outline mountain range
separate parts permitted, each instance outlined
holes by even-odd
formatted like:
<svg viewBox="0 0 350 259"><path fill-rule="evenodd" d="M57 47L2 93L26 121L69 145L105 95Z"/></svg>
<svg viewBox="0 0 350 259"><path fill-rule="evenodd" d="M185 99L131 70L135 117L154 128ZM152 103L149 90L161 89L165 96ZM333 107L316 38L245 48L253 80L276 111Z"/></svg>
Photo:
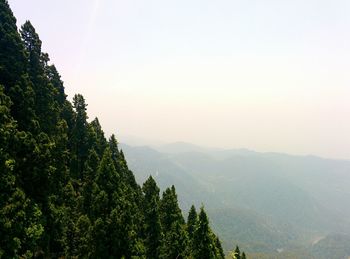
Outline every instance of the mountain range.
<svg viewBox="0 0 350 259"><path fill-rule="evenodd" d="M277 153L261 153L244 149L234 149L206 148L182 142L178 142L155 147L122 145L128 164L135 175L137 181L141 183L150 175L154 176L162 189L173 184L177 186L180 205L185 211L192 204L205 206L211 219L213 228L221 237L225 249L229 250L238 245L254 258L326 258L330 248L329 244L337 240L338 250L332 252L332 256L339 254L340 259L350 255L349 249L350 245L350 209L348 205L350 200L350 161L327 159L314 156L299 156Z"/></svg>

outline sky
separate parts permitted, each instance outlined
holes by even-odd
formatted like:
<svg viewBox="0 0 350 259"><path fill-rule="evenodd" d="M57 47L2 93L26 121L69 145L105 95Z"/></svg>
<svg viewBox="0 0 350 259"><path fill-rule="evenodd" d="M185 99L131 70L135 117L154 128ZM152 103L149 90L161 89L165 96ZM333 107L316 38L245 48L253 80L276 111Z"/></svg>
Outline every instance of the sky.
<svg viewBox="0 0 350 259"><path fill-rule="evenodd" d="M136 138L142 144L165 143L183 141L205 146L228 148L246 148L263 152L280 152L304 155L311 154L331 158L350 159L350 1L344 0L264 0L191 0L168 1L164 0L73 0L48 1L44 0L8 0L20 26L27 20L31 21L43 42L42 50L48 53L61 74L70 100L76 92L83 94L88 104L88 112L90 119L98 117L107 135L115 133L121 142Z"/></svg>

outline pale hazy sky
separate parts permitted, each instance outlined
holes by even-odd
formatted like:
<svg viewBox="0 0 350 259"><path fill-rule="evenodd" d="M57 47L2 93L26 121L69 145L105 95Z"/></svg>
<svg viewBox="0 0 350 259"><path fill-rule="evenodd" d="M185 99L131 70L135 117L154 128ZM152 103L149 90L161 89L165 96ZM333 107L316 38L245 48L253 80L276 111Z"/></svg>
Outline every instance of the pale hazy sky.
<svg viewBox="0 0 350 259"><path fill-rule="evenodd" d="M146 139L165 142L184 141L207 146L234 148L247 148L259 151L272 151L296 154L312 154L334 158L350 158L350 1L330 0L255 0L195 0L150 0L146 1L124 0L8 0L20 25L28 19L33 23L43 42L43 50L48 53L60 72L70 99L74 93L82 93L87 101L90 118L98 116L107 135L114 131L123 143L123 136L136 136Z"/></svg>

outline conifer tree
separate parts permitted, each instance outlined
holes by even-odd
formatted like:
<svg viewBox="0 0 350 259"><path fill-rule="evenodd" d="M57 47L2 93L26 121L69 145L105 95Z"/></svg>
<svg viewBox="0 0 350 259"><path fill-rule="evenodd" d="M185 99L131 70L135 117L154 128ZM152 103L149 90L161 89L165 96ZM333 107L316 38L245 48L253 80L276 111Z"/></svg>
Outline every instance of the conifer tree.
<svg viewBox="0 0 350 259"><path fill-rule="evenodd" d="M56 68L55 65L48 65L44 68L46 69L45 71L50 83L52 84L53 88L53 92L55 100L59 105L61 108L66 100L66 95L64 91L64 85L61 79L61 77Z"/></svg>
<svg viewBox="0 0 350 259"><path fill-rule="evenodd" d="M6 0L1 0L0 3L0 82L5 88L4 92L8 93L10 88L14 86L18 80L23 74L25 70L26 65L26 61L24 48L23 43L20 36L17 31L16 20Z"/></svg>
<svg viewBox="0 0 350 259"><path fill-rule="evenodd" d="M187 232L186 234L185 226L178 221L177 221L172 224L170 229L166 232L164 234L163 241L161 249L161 258L174 258L172 259L181 258L188 258L189 254Z"/></svg>
<svg viewBox="0 0 350 259"><path fill-rule="evenodd" d="M187 229L190 241L192 242L193 240L194 233L196 229L198 220L198 216L194 205L192 205L189 212L187 220Z"/></svg>
<svg viewBox="0 0 350 259"><path fill-rule="evenodd" d="M31 79L34 84L38 88L42 86L38 81L43 79L41 78L44 73L44 69L43 58L41 48L42 43L39 37L30 21L26 21L22 26L20 31L27 54L28 61L28 65L27 69Z"/></svg>
<svg viewBox="0 0 350 259"><path fill-rule="evenodd" d="M89 123L87 127L88 127L87 135L88 145L89 149L94 149L97 154L100 158L103 154L105 149L108 145L108 144L104 135L104 133L97 117L91 122Z"/></svg>
<svg viewBox="0 0 350 259"><path fill-rule="evenodd" d="M47 64L49 60L48 54L41 52L41 45L42 43L32 24L27 20L21 28L21 33L28 59L27 62L27 71L34 91L35 97L34 109L39 121L40 129L47 134L53 133L58 120L59 112L59 107L57 102L55 102L55 98L56 92L54 86L51 84L46 72Z"/></svg>
<svg viewBox="0 0 350 259"><path fill-rule="evenodd" d="M30 129L34 130L35 126L36 117L34 113L34 92L29 77L26 73L27 62L25 49L21 37L17 31L16 20L11 10L10 9L7 1L1 0L0 3L0 84L5 87L4 93L11 98L12 104L10 112L13 117L17 122L18 129L23 130Z"/></svg>
<svg viewBox="0 0 350 259"><path fill-rule="evenodd" d="M193 252L194 258L209 258L207 259L215 258L215 252L213 242L210 231L209 222L206 214L203 207L201 207L200 212L198 216L198 222L193 238Z"/></svg>
<svg viewBox="0 0 350 259"><path fill-rule="evenodd" d="M178 222L183 225L185 222L180 209L178 205L177 195L176 194L175 188L173 185L171 188L167 188L163 193L162 199L160 201L160 209L161 213L160 215L162 227L164 232L170 231L171 228L173 223Z"/></svg>
<svg viewBox="0 0 350 259"><path fill-rule="evenodd" d="M83 198L82 205L82 207L83 211L91 217L92 209L92 194L94 185L99 163L100 163L100 159L95 150L91 149L89 152L88 158L86 162L85 162L83 174L81 190Z"/></svg>
<svg viewBox="0 0 350 259"><path fill-rule="evenodd" d="M170 188L167 188L163 193L162 198L160 202L160 216L162 228L164 236L164 240L162 250L162 258L184 258L186 255L186 249L188 241L187 234L185 228L185 222L178 204L178 202L176 193L174 185Z"/></svg>
<svg viewBox="0 0 350 259"><path fill-rule="evenodd" d="M71 172L74 177L80 178L82 173L83 167L88 154L88 123L87 121L88 117L86 112L87 106L85 100L83 96L78 94L73 97L73 106L75 113L74 124L72 130L72 135L70 141L70 146L72 159L72 163Z"/></svg>
<svg viewBox="0 0 350 259"><path fill-rule="evenodd" d="M220 240L218 237L215 237L215 241L216 253L216 257L219 258L225 258L225 256Z"/></svg>
<svg viewBox="0 0 350 259"><path fill-rule="evenodd" d="M240 250L238 246L236 246L235 251L235 253L236 259L241 259L241 255Z"/></svg>
<svg viewBox="0 0 350 259"><path fill-rule="evenodd" d="M42 219L42 213L37 205L25 195L25 194L17 185L15 170L15 160L11 153L14 143L18 141L15 122L10 115L11 100L4 93L4 89L0 84L0 172L0 216L0 257L8 258L25 257L32 257L35 250L43 233L44 229L41 223Z"/></svg>
<svg viewBox="0 0 350 259"><path fill-rule="evenodd" d="M160 220L159 205L159 189L151 175L143 185L142 190L144 194L144 200L145 234L146 256L148 258L153 258L155 259L160 258L160 250L162 242L162 232Z"/></svg>

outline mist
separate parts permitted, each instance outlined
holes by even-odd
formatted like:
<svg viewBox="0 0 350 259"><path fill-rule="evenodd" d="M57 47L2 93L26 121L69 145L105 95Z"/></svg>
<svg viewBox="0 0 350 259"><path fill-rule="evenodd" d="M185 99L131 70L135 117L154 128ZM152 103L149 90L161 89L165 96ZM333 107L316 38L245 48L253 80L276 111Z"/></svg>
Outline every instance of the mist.
<svg viewBox="0 0 350 259"><path fill-rule="evenodd" d="M350 66L349 5L348 1L295 1L291 3L270 1L261 2L221 1L214 3L207 1L177 1L173 3L154 1L147 3L140 1L63 1L53 3L41 0L32 2L10 0L10 4L17 16L19 25L29 18L43 37L43 49L48 52L61 72L69 98L78 92L83 94L89 105L90 120L98 116L107 134L116 133L120 142L126 142L122 136L135 136L151 144L183 141L205 146L228 148L247 148L263 152L272 151L296 154L312 154L325 157L350 159L350 105L349 98L350 94L348 70ZM59 18L65 12L65 19Z"/></svg>

